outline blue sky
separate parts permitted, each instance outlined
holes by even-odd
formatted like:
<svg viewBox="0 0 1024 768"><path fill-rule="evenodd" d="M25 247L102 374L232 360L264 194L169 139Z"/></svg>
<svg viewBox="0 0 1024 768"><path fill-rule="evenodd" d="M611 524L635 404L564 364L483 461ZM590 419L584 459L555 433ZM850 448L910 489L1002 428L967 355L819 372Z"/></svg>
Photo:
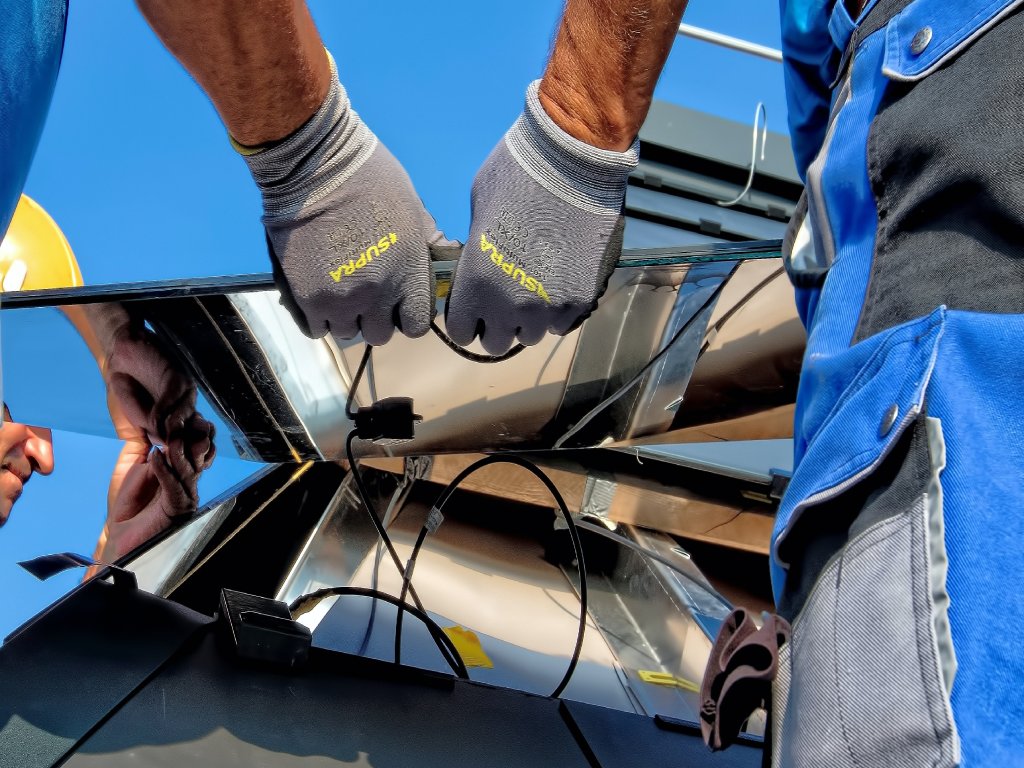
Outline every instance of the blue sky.
<svg viewBox="0 0 1024 768"><path fill-rule="evenodd" d="M87 282L102 283L267 271L258 195L241 160L231 150L212 105L159 43L132 4L72 0L64 56L56 94L25 191L49 210L69 238ZM469 190L477 167L521 110L525 86L542 73L562 3L558 2L476 3L378 3L323 0L309 5L356 109L406 167L426 205L449 236L464 239L469 222ZM52 477L34 479L0 535L0 637L73 585L75 575L38 585L12 564L14 560L66 549L90 553L104 516L105 488L119 446L113 440L61 433L54 436L58 467ZM785 132L785 106L780 65L679 37L659 84L655 97L750 124L758 100L766 103L770 129ZM772 0L692 0L686 22L774 47L780 45L776 3ZM256 467L223 459L203 480L203 498L209 498Z"/></svg>
<svg viewBox="0 0 1024 768"><path fill-rule="evenodd" d="M231 150L214 109L157 40L131 3L72 2L63 64L55 98L27 188L61 224L78 257L87 281L101 282L266 271L263 233L258 225L259 197L242 161ZM476 169L522 108L524 87L543 72L561 2L421 3L325 2L311 3L314 16L356 109L407 168L428 208L449 235L463 240L468 228L469 190ZM782 130L786 122L780 65L680 38L659 84L656 97L749 123L758 99L766 102L771 129ZM686 22L778 47L777 4L771 0L692 0Z"/></svg>

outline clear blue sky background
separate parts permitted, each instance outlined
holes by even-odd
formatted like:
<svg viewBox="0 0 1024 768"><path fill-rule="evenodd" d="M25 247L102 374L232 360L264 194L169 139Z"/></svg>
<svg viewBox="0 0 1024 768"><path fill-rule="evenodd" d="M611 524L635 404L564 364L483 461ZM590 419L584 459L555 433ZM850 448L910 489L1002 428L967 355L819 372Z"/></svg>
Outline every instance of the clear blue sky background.
<svg viewBox="0 0 1024 768"><path fill-rule="evenodd" d="M212 105L159 43L132 4L71 0L68 33L56 94L26 190L52 214L68 236L88 283L102 283L267 271L258 195L241 160L232 152ZM468 227L470 186L477 167L521 110L525 86L542 73L562 3L536 0L514 2L380 3L321 0L310 7L356 109L407 169L426 205L449 236L464 239ZM15 560L66 549L90 553L103 520L106 484L119 446L111 440L59 432L55 437L58 467L52 478L34 478L0 538L0 636L8 632L76 582L74 574L41 585L12 565ZM785 132L785 106L780 65L679 37L655 97L750 124L757 101L766 103L770 129ZM686 22L774 47L780 44L775 0L691 0ZM209 498L256 468L243 462L223 460L203 480L203 498ZM18 364L4 349L4 368Z"/></svg>

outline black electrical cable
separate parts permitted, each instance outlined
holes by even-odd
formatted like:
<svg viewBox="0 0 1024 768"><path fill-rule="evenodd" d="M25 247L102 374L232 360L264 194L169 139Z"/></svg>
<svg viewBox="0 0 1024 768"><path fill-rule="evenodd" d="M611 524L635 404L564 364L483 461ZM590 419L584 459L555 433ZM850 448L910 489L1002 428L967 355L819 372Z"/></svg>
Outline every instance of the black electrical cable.
<svg viewBox="0 0 1024 768"><path fill-rule="evenodd" d="M719 296L730 280L723 278L721 283L709 296L700 307L676 332L672 337L639 371L617 390L589 411L571 428L566 432L553 444L553 448L561 448L567 440L576 434L604 410L622 397L643 378L646 374L671 348L675 343Z"/></svg>
<svg viewBox="0 0 1024 768"><path fill-rule="evenodd" d="M443 343L460 356L473 362L482 363L497 363L505 361L514 357L525 350L525 346L521 344L517 344L501 355L484 355L467 350L454 342L433 320L430 327L435 334Z"/></svg>
<svg viewBox="0 0 1024 768"><path fill-rule="evenodd" d="M423 525L420 530L412 550L412 554L406 564L399 601L404 605L407 592L411 585L412 572L414 568L419 551L422 546L429 531L428 525ZM396 663L400 663L401 655L401 643L403 620L403 608L399 607L396 620L394 651L394 656Z"/></svg>
<svg viewBox="0 0 1024 768"><path fill-rule="evenodd" d="M361 596L387 602L399 608L403 607L398 598L378 590L357 587L346 586L324 588L298 597L288 606L293 615L302 615L324 599L333 596ZM403 609L412 614L423 623L440 649L446 649L449 653L442 651L442 655L458 677L465 679L469 678L468 671L452 641L439 625L422 610L406 604Z"/></svg>
<svg viewBox="0 0 1024 768"><path fill-rule="evenodd" d="M359 383L372 354L372 345L366 344L358 367L349 389L346 402L346 414L351 421L358 415L351 408L352 402Z"/></svg>
<svg viewBox="0 0 1024 768"><path fill-rule="evenodd" d="M362 479L352 448L352 443L358 434L353 430L346 439L346 451L359 496L379 535L390 555L400 575L405 579L405 571L398 554L379 516L376 512L370 500ZM417 609L425 613L423 605L415 591L410 588L409 592ZM442 655L446 654L447 650L442 650ZM404 603L405 597L404 591L402 600ZM401 607L398 615L401 616ZM396 664L400 661L397 657ZM449 663L455 662L449 659Z"/></svg>
<svg viewBox="0 0 1024 768"><path fill-rule="evenodd" d="M357 432L353 431L348 434L346 442L346 453L351 466L351 471L356 483L358 494L376 529L398 570L400 575L404 576L404 568L393 544L371 502L367 491L364 485L352 448L352 442L357 436ZM413 594L413 600L422 611L422 605L419 601L417 595Z"/></svg>
<svg viewBox="0 0 1024 768"><path fill-rule="evenodd" d="M376 512L364 485L352 448L352 441L358 437L357 431L353 430L348 435L346 441L346 452L355 481L360 499L399 572L404 577L404 571L401 561L379 516ZM349 389L346 405L346 412L349 418L353 419L356 415L350 407L360 380L372 355L372 346L367 344L356 372ZM414 592L413 599L418 609L423 610L422 604Z"/></svg>
<svg viewBox="0 0 1024 768"><path fill-rule="evenodd" d="M362 656L366 653L375 622L377 601L372 601L370 613L361 643L356 655ZM383 543L379 540L375 548L374 565L371 580L371 589L377 590L380 564L383 556ZM401 484L394 493L383 518L382 523L386 530L392 521L390 513L403 490L403 486Z"/></svg>
<svg viewBox="0 0 1024 768"><path fill-rule="evenodd" d="M580 573L580 617L575 645L569 664L563 677L551 695L552 699L558 697L564 690L573 675L581 654L588 614L586 569L582 545L576 525L561 494L547 475L531 462L521 457L495 455L485 457L466 467L451 481L438 498L434 508L440 512L459 485L470 475L487 465L498 463L510 463L524 468L541 480L555 500L567 524ZM412 590L411 579L416 559L429 530L426 523L421 529L404 573L396 633L396 657L398 657L401 638L402 607L407 590Z"/></svg>
<svg viewBox="0 0 1024 768"><path fill-rule="evenodd" d="M357 430L352 430L348 435L346 441L346 452L360 499L399 573L404 578L405 573L399 556L379 516L376 512L364 484L352 448L352 442L358 435ZM372 345L366 344L359 366L349 388L346 404L346 413L349 419L354 420L358 414L351 407L358 385L372 356ZM463 663L453 644L449 641L448 646L439 647L448 664ZM413 589L410 593L417 609L425 614L425 609L416 592ZM365 639L368 642L369 630ZM396 657L395 662L399 663L400 659ZM454 652L453 658L448 656ZM403 603L406 598L403 593Z"/></svg>
<svg viewBox="0 0 1024 768"><path fill-rule="evenodd" d="M361 643L355 655L361 656L365 655L368 648L370 638L374 627L376 615L376 600L371 605L370 613ZM380 562L383 554L382 544L378 542L376 549L374 572L371 582L371 588L376 589Z"/></svg>

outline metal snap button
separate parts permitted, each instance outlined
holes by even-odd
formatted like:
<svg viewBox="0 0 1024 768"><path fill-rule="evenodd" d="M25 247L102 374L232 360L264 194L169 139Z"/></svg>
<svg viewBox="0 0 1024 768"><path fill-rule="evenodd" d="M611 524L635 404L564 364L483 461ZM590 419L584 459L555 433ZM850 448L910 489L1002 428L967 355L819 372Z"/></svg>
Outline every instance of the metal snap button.
<svg viewBox="0 0 1024 768"><path fill-rule="evenodd" d="M933 34L932 28L929 25L919 30L912 39L910 47L911 53L915 55L919 55L927 48L931 41Z"/></svg>
<svg viewBox="0 0 1024 768"><path fill-rule="evenodd" d="M892 429L897 419L899 413L899 409L897 405L893 404L886 411L879 426L879 437L882 438L886 436Z"/></svg>

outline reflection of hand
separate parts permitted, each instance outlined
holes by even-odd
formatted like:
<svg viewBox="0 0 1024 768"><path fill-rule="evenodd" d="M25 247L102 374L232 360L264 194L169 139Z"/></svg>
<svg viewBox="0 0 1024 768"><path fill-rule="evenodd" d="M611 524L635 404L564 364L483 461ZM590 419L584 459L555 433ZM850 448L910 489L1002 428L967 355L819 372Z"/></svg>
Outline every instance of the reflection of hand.
<svg viewBox="0 0 1024 768"><path fill-rule="evenodd" d="M151 443L164 443L171 433L181 429L194 412L196 397L195 384L174 362L156 335L150 331L120 303L108 302L61 308L81 335L96 359L107 389L108 408L118 436L125 440L138 439Z"/></svg>
<svg viewBox="0 0 1024 768"><path fill-rule="evenodd" d="M196 510L198 502L197 482L200 474L212 464L215 455L214 426L194 412L181 429L175 431L163 449L152 448L144 439L133 439L126 442L113 473L108 493L108 516L94 556L100 563L111 563L169 527L175 520ZM93 567L86 576L92 576L98 568Z"/></svg>
<svg viewBox="0 0 1024 768"><path fill-rule="evenodd" d="M171 360L154 334L140 325L129 323L120 327L107 342L108 352L104 368L104 375L108 390L108 402L119 436L126 438L145 438L148 443L169 441L175 433L180 433L189 419L195 414L196 392L195 385Z"/></svg>

